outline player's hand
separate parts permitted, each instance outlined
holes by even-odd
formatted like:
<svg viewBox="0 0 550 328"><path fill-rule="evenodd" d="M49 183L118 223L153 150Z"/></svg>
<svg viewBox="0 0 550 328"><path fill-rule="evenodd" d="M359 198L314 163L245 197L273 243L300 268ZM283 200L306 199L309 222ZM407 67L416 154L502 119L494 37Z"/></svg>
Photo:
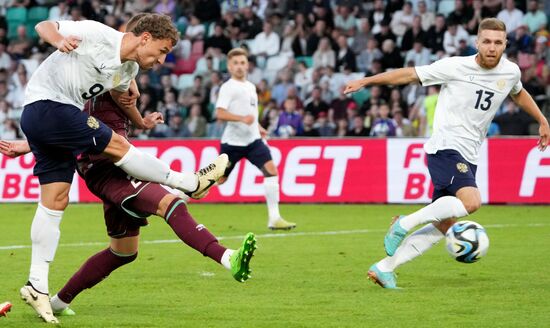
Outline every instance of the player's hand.
<svg viewBox="0 0 550 328"><path fill-rule="evenodd" d="M158 112L154 112L146 115L143 119L143 128L149 130L149 129L153 129L156 125L165 123L164 122L164 121L162 113Z"/></svg>
<svg viewBox="0 0 550 328"><path fill-rule="evenodd" d="M70 36L65 37L54 44L55 47L60 51L64 53L68 53L78 48L79 44L81 40L79 37L70 35Z"/></svg>
<svg viewBox="0 0 550 328"><path fill-rule="evenodd" d="M538 146L539 150L544 151L547 147L550 140L550 127L548 123L549 122L545 122L540 125L539 129L539 133L540 137L538 142Z"/></svg>
<svg viewBox="0 0 550 328"><path fill-rule="evenodd" d="M20 140L18 141L10 141L0 140L0 153L11 158L15 158L30 152L31 151L28 143L29 142Z"/></svg>
<svg viewBox="0 0 550 328"><path fill-rule="evenodd" d="M363 82L362 84L361 80L355 80L347 83L344 92L344 94L348 94L357 91L363 87Z"/></svg>
<svg viewBox="0 0 550 328"><path fill-rule="evenodd" d="M260 125L258 125L259 127L259 131L262 139L267 139L268 135L268 134L267 130Z"/></svg>
<svg viewBox="0 0 550 328"><path fill-rule="evenodd" d="M243 116L242 121L244 123L248 125L254 124L252 123L255 121L255 117L252 115L245 115L247 116Z"/></svg>

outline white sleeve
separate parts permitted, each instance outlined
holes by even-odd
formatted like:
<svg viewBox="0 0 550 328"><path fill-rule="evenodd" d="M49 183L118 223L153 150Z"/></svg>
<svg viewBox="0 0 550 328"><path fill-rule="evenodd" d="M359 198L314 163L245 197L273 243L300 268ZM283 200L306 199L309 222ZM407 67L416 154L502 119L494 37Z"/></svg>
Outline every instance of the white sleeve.
<svg viewBox="0 0 550 328"><path fill-rule="evenodd" d="M521 80L521 72L518 66L516 64L516 71L515 78L516 82L512 88L510 92L510 94L515 95L517 95L523 88Z"/></svg>
<svg viewBox="0 0 550 328"><path fill-rule="evenodd" d="M229 105L231 101L231 91L227 84L225 82L220 88L215 108L221 108L225 110L229 110Z"/></svg>
<svg viewBox="0 0 550 328"><path fill-rule="evenodd" d="M108 39L115 38L119 32L105 25L95 21L87 20L83 21L57 21L59 27L58 32L65 37L70 36L75 36L81 39L79 46L80 52L84 51L91 47L88 46L103 39Z"/></svg>
<svg viewBox="0 0 550 328"><path fill-rule="evenodd" d="M455 65L454 65L452 57L439 60L429 65L419 66L415 67L416 72L422 85L425 86L440 84L444 84L452 79L453 74Z"/></svg>

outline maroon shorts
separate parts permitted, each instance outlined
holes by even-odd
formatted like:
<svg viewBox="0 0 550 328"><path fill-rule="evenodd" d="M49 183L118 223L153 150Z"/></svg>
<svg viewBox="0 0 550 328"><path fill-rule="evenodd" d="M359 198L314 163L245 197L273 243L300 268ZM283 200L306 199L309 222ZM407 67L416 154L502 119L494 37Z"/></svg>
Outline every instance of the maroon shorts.
<svg viewBox="0 0 550 328"><path fill-rule="evenodd" d="M95 161L91 167L85 169L83 173L82 165L79 165L81 174L83 176L89 190L103 201L104 207L104 217L108 235L113 238L121 238L139 235L139 227L148 225L147 218L150 215L154 215L162 198L170 192L157 183L146 182L138 180L127 175L124 171L108 161Z"/></svg>

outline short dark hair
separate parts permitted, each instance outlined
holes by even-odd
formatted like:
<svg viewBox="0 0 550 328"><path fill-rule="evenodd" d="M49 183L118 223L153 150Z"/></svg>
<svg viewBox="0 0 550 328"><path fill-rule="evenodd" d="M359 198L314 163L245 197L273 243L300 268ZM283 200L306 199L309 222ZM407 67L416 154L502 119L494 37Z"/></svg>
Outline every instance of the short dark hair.
<svg viewBox="0 0 550 328"><path fill-rule="evenodd" d="M126 24L126 32L133 32L133 30L136 26L140 19L148 15L148 13L139 13L130 18Z"/></svg>

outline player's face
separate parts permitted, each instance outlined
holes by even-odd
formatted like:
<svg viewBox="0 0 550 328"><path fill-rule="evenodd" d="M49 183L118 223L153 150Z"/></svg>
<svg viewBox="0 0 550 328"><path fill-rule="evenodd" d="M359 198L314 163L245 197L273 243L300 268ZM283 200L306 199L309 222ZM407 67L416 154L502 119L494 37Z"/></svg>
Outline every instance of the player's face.
<svg viewBox="0 0 550 328"><path fill-rule="evenodd" d="M480 65L484 68L491 69L498 65L499 62L506 47L506 34L504 31L490 30L482 30L479 34L476 43L478 51L478 55L476 59Z"/></svg>
<svg viewBox="0 0 550 328"><path fill-rule="evenodd" d="M163 64L165 60L168 53L172 51L172 41L169 39L154 39L150 36L142 36L142 40L139 48L138 49L138 55L137 62L141 69L147 70L152 68L156 64Z"/></svg>
<svg viewBox="0 0 550 328"><path fill-rule="evenodd" d="M247 57L243 55L238 55L240 56L234 56L229 60L228 65L228 69L234 79L242 79L246 77L246 74L248 70L248 61Z"/></svg>

